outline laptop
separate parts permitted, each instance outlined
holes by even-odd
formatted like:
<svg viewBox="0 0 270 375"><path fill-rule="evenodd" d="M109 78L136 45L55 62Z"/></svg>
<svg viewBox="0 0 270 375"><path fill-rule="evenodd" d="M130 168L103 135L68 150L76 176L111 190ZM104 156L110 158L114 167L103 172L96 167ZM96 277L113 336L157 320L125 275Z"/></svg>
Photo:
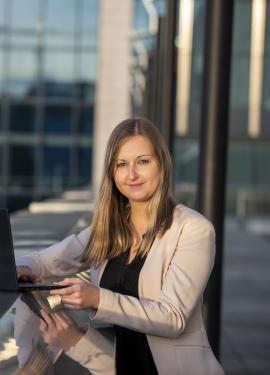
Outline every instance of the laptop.
<svg viewBox="0 0 270 375"><path fill-rule="evenodd" d="M17 276L15 258L14 252L12 235L10 222L9 213L7 209L0 209L0 291L13 291L20 292L38 290L44 290L59 289L64 287L56 284L48 284L29 282L22 282L18 281Z"/></svg>

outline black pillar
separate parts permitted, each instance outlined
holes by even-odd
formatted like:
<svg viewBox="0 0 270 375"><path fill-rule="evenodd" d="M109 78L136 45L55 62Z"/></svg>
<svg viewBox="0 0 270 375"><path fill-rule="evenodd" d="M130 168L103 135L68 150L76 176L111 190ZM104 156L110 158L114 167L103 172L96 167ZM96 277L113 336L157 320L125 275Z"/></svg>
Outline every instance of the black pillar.
<svg viewBox="0 0 270 375"><path fill-rule="evenodd" d="M206 25L203 86L200 144L199 173L198 194L198 210L204 214L214 225L216 232L216 254L215 265L205 292L205 303L204 307L205 319L209 340L215 354L219 356L220 325L221 305L222 275L223 232L225 201L227 148L228 132L229 92L233 11L233 0L207 0L206 19Z"/></svg>
<svg viewBox="0 0 270 375"><path fill-rule="evenodd" d="M176 81L176 46L175 42L177 17L177 8L178 0L166 0L166 16L160 20L160 34L159 56L160 54L159 63L159 76L158 95L157 121L158 127L160 128L161 132L169 147L170 151L172 151L173 142L175 127L175 103Z"/></svg>

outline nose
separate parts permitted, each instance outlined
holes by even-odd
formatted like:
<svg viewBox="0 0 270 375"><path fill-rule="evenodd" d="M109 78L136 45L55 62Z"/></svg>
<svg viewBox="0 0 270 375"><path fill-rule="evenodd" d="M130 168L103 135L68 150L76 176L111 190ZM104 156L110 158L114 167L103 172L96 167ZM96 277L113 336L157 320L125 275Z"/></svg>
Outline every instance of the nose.
<svg viewBox="0 0 270 375"><path fill-rule="evenodd" d="M138 176L137 169L136 171L136 166L134 165L130 165L128 172L128 178L131 180L135 180Z"/></svg>

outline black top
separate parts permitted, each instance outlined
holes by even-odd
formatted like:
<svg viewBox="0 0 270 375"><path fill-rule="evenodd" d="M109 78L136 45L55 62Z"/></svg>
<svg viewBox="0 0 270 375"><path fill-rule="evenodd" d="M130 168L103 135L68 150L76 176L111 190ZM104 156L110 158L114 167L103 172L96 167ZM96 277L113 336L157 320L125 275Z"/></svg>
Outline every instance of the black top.
<svg viewBox="0 0 270 375"><path fill-rule="evenodd" d="M156 369L146 336L145 334L122 327L118 326L115 326L116 340L116 367L117 375L128 375L136 373L142 375L157 375L158 373ZM138 283L139 275L145 261L146 257L135 257L130 264L127 264L128 261L129 251L126 251L119 256L109 260L101 277L100 286L109 290L138 298Z"/></svg>

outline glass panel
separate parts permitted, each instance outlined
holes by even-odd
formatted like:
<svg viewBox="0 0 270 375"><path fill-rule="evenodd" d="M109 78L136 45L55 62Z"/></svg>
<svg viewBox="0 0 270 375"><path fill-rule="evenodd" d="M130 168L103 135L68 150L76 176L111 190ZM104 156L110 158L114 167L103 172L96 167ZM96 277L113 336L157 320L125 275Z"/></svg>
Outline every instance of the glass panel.
<svg viewBox="0 0 270 375"><path fill-rule="evenodd" d="M155 0L154 3L160 15L164 15L165 13L166 4L165 0Z"/></svg>
<svg viewBox="0 0 270 375"><path fill-rule="evenodd" d="M5 2L2 0L0 2L0 31L1 29L0 34L2 33L2 28L4 24L4 16Z"/></svg>
<svg viewBox="0 0 270 375"><path fill-rule="evenodd" d="M94 81L96 76L96 54L94 53L82 53L81 56L81 71L79 79L83 81L84 82Z"/></svg>
<svg viewBox="0 0 270 375"><path fill-rule="evenodd" d="M249 86L250 51L250 33L251 11L251 6L249 2L244 3L241 1L236 1L234 9L233 36L232 45L232 57L231 76L230 99L230 132L233 137L240 137L247 136L248 126L248 108ZM240 18L242 22L238 22Z"/></svg>
<svg viewBox="0 0 270 375"><path fill-rule="evenodd" d="M43 180L44 188L51 188L55 190L61 190L68 185L68 181L70 161L70 151L69 147L49 146L44 146L43 167Z"/></svg>
<svg viewBox="0 0 270 375"><path fill-rule="evenodd" d="M37 25L37 21L39 17L40 0L27 0L27 7L25 0L12 0L12 29L24 29L30 31L35 30L36 32Z"/></svg>
<svg viewBox="0 0 270 375"><path fill-rule="evenodd" d="M93 82L78 81L76 84L76 94L79 99L80 99L81 103L85 103L89 106L90 105L94 105L95 99L95 83Z"/></svg>
<svg viewBox="0 0 270 375"><path fill-rule="evenodd" d="M46 80L42 85L43 95L46 96L48 101L52 101L58 103L64 100L67 101L76 96L77 92L77 90L75 84L68 83L55 80L55 81Z"/></svg>
<svg viewBox="0 0 270 375"><path fill-rule="evenodd" d="M177 200L186 205L190 207L195 207L195 198L197 186L198 155L199 150L199 146L197 140L191 141L184 140L179 137L176 137L174 145L174 159L173 157L174 165L174 194Z"/></svg>
<svg viewBox="0 0 270 375"><path fill-rule="evenodd" d="M9 70L8 87L8 91L12 96L19 97L27 97L31 91L31 93L36 92L37 88L36 85L37 57L33 53L29 52L22 52L13 50L10 52L11 60Z"/></svg>
<svg viewBox="0 0 270 375"><path fill-rule="evenodd" d="M3 56L4 52L1 48L0 46L0 99L1 101L1 97L3 93L4 87L4 82L5 76L4 78L4 73L3 68L4 70L3 63Z"/></svg>
<svg viewBox="0 0 270 375"><path fill-rule="evenodd" d="M80 17L80 25L82 34L81 35L81 43L85 46L95 46L97 45L99 16L99 0L91 0L82 2L81 7L81 12L79 13Z"/></svg>
<svg viewBox="0 0 270 375"><path fill-rule="evenodd" d="M269 193L270 175L268 164L270 156L270 147L268 142L270 137L269 126L270 104L270 84L269 63L270 49L269 45L270 37L270 29L268 20L270 16L269 1L267 3L267 10L266 19L264 60L262 96L262 103L258 102L258 108L261 104L261 120L259 134L252 139L248 132L249 117L251 114L251 109L249 105L250 83L250 62L252 57L251 53L252 11L252 2L246 2L239 0L235 2L233 38L233 49L231 87L230 130L230 144L228 156L227 212L241 220L242 225L245 219L256 216L257 225L260 226L264 217L270 213L270 197Z"/></svg>
<svg viewBox="0 0 270 375"><path fill-rule="evenodd" d="M177 67L176 108L176 135L173 147L174 173L174 188L176 199L191 207L195 207L195 199L197 191L198 169L199 136L201 105L204 41L205 13L205 1L200 0L192 2L186 2L181 9L179 6L179 13L177 29L178 34L176 39L178 47L177 53L178 57Z"/></svg>
<svg viewBox="0 0 270 375"><path fill-rule="evenodd" d="M270 178L270 169L267 167L270 159L270 148L268 144L260 143L231 142L229 152L229 157L228 161L229 165L228 172L228 179L229 183L227 189L227 211L238 218L245 219L252 216L257 216L258 221L260 216L268 214L269 216L270 208L270 196L269 192Z"/></svg>
<svg viewBox="0 0 270 375"><path fill-rule="evenodd" d="M85 106L81 106L79 110L79 133L82 134L93 134L93 126L94 118L93 107Z"/></svg>
<svg viewBox="0 0 270 375"><path fill-rule="evenodd" d="M270 64L270 22L267 21L270 19L270 1L268 1L267 6L266 22L265 47L264 58L263 83L262 106L262 130L261 134L265 140L265 137L270 138L270 133L269 129L270 129L269 123L270 113L270 68L269 70Z"/></svg>
<svg viewBox="0 0 270 375"><path fill-rule="evenodd" d="M2 181L4 180L2 180L3 164L3 147L0 145L0 187L2 183L1 182ZM0 113L1 115L1 110Z"/></svg>
<svg viewBox="0 0 270 375"><path fill-rule="evenodd" d="M80 177L80 184L84 184L89 182L91 177L91 165L92 167L91 159L92 151L90 147L80 147L78 150L78 174Z"/></svg>
<svg viewBox="0 0 270 375"><path fill-rule="evenodd" d="M137 29L144 29L148 27L149 17L147 12L146 9L141 1L135 1L134 7L135 5L134 16L134 28Z"/></svg>
<svg viewBox="0 0 270 375"><path fill-rule="evenodd" d="M3 127L3 116L2 118L3 114L2 116L3 112L1 100L0 99L0 133L1 135L1 130ZM1 94L0 92L0 96L1 98ZM0 162L1 164L1 160Z"/></svg>
<svg viewBox="0 0 270 375"><path fill-rule="evenodd" d="M156 76L158 69L157 49L158 43L158 23L159 11L163 12L165 1L160 0L159 2L148 2L148 6L150 7L150 12L146 10L146 8L141 1L137 0L134 3L133 33L134 37L131 46L132 55L130 72L131 80L131 106L133 114L145 116L147 112L149 113L154 107L153 98L156 93L157 87ZM151 26L151 30L149 30L149 26Z"/></svg>
<svg viewBox="0 0 270 375"><path fill-rule="evenodd" d="M27 0L27 7L25 1L26 0L12 0L12 9L11 32L12 38L11 36L12 43L17 45L22 43L27 44L32 44L37 42L39 22L40 12L40 1L36 0Z"/></svg>
<svg viewBox="0 0 270 375"><path fill-rule="evenodd" d="M48 0L47 30L47 39L46 41L49 46L67 46L72 47L74 44L74 38L75 16L76 13L75 8L76 4L76 0ZM61 20L61 22L58 21Z"/></svg>
<svg viewBox="0 0 270 375"><path fill-rule="evenodd" d="M66 81L71 82L74 78L74 55L70 53L52 52L48 52L45 56L45 61L44 74L45 80L54 81Z"/></svg>
<svg viewBox="0 0 270 375"><path fill-rule="evenodd" d="M22 132L33 132L35 129L35 107L28 105L21 104L17 105L12 105L10 108L10 129L11 131Z"/></svg>
<svg viewBox="0 0 270 375"><path fill-rule="evenodd" d="M203 1L196 1L194 5L193 35L192 46L191 72L190 89L190 100L188 112L188 134L193 137L198 137L198 134L200 126L200 121L201 101L202 83L203 65L204 39L205 7ZM181 85L181 82L178 83Z"/></svg>
<svg viewBox="0 0 270 375"><path fill-rule="evenodd" d="M57 106L51 105L45 107L44 124L44 132L46 133L50 133L67 134L71 132L71 107L66 105L59 105Z"/></svg>
<svg viewBox="0 0 270 375"><path fill-rule="evenodd" d="M5 33L5 2L2 0L0 2L0 49L1 49L3 44ZM0 50L0 57L2 53ZM0 77L2 72L0 70Z"/></svg>
<svg viewBox="0 0 270 375"><path fill-rule="evenodd" d="M13 186L31 187L34 183L34 170L35 156L34 147L28 146L18 146L12 145L10 148L10 184Z"/></svg>

